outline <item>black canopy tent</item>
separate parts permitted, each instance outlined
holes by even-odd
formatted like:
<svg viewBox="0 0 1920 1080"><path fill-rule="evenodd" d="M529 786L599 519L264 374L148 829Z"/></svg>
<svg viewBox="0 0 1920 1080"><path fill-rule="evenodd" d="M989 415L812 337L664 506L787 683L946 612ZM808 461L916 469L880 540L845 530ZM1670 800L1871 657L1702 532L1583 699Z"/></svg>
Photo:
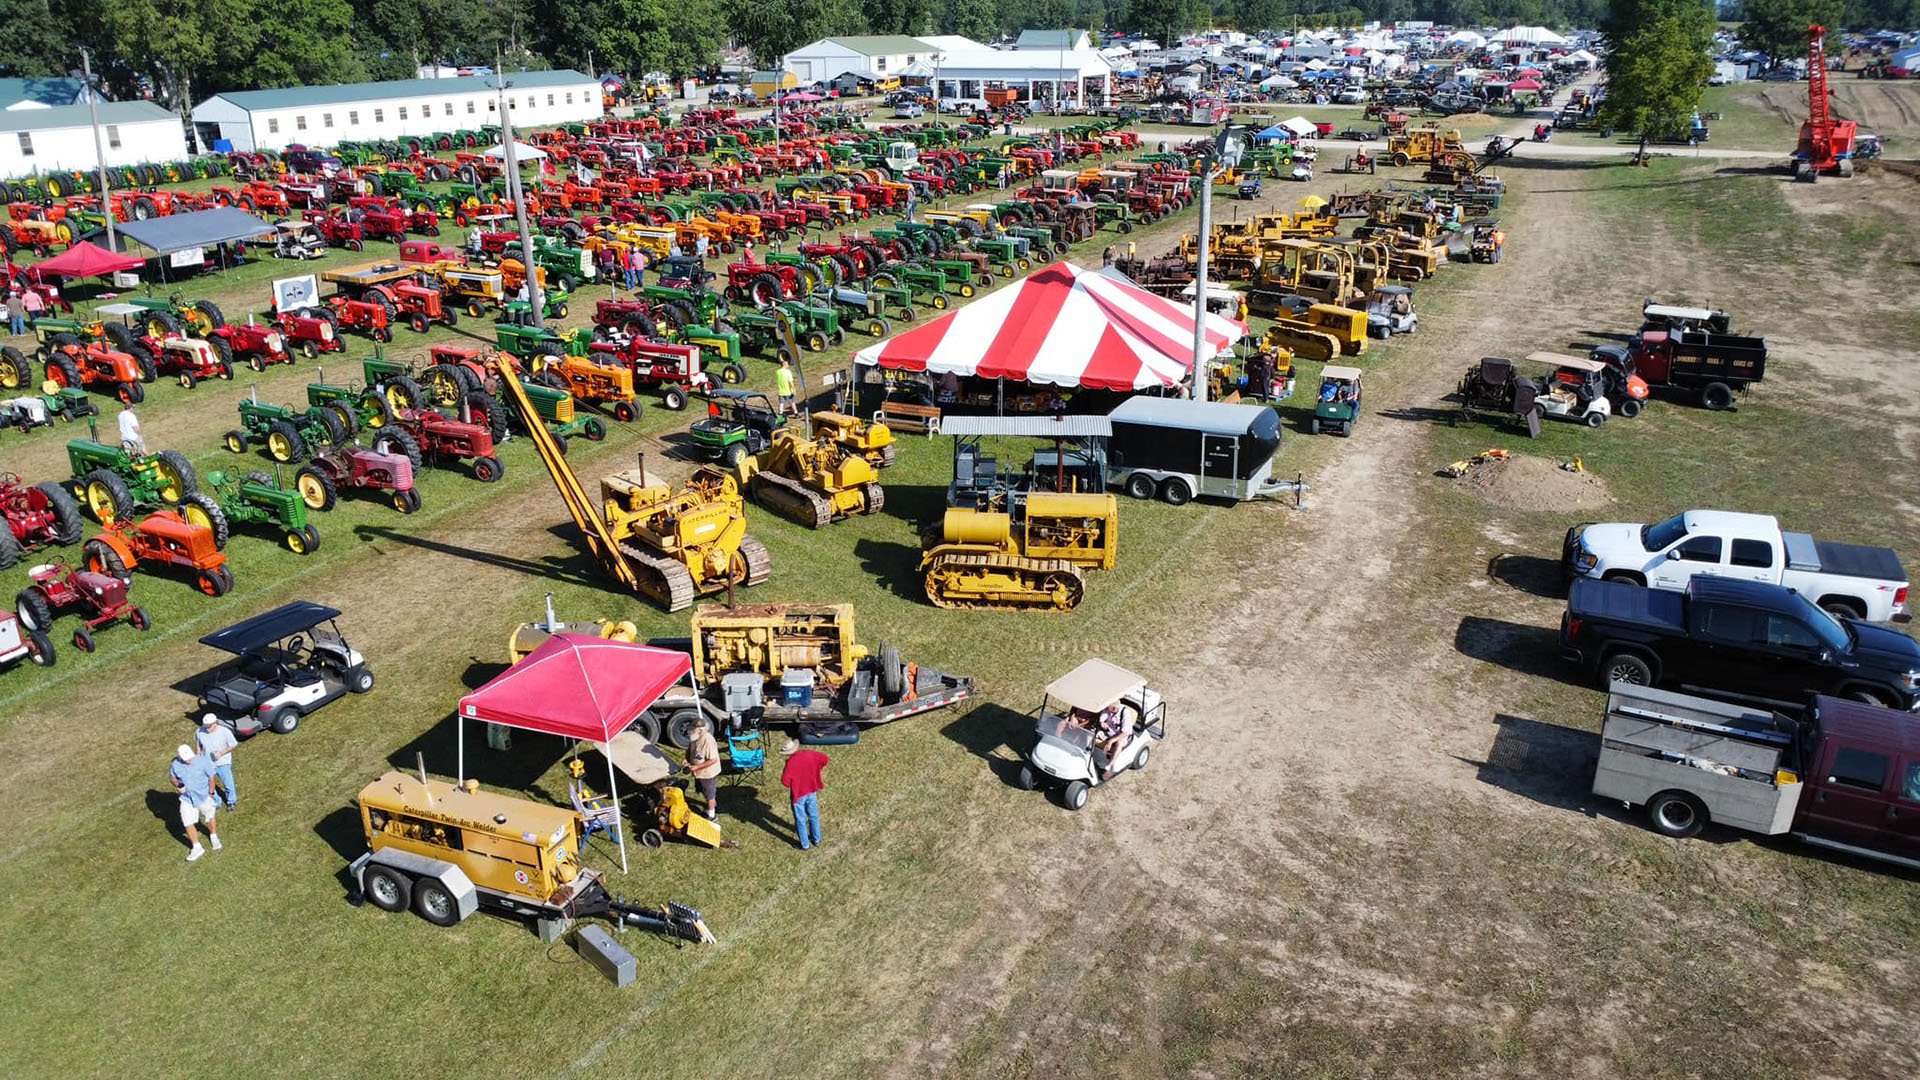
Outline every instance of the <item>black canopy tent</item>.
<svg viewBox="0 0 1920 1080"><path fill-rule="evenodd" d="M162 281L166 281L167 256L180 251L212 247L269 236L276 232L273 225L247 212L232 207L223 207L117 224L123 247L130 241L157 252Z"/></svg>

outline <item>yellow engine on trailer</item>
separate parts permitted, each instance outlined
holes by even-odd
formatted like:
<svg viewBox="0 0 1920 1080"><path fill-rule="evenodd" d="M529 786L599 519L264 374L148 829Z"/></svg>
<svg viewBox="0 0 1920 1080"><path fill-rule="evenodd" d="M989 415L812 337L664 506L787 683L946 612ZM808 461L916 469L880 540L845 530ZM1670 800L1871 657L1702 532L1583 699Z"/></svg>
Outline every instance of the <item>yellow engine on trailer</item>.
<svg viewBox="0 0 1920 1080"><path fill-rule="evenodd" d="M679 490L645 472L643 467L603 477L601 487L604 524L621 553L635 565L639 589L671 612L690 606L698 595L714 593L735 585L757 585L770 575L771 557L762 543L747 532L744 504L734 477L710 466L701 466Z"/></svg>
<svg viewBox="0 0 1920 1080"><path fill-rule="evenodd" d="M578 855L581 819L574 811L479 790L474 780L458 786L390 770L361 790L358 801L366 841L371 852L396 849L455 864L478 887L547 904L565 892L583 875Z"/></svg>
<svg viewBox="0 0 1920 1080"><path fill-rule="evenodd" d="M1117 501L1109 494L1035 492L1015 495L1010 513L959 508L946 510L939 532L926 536L921 564L928 599L938 607L995 610L1071 610L1082 600L1085 586L1083 568L1112 569L1116 562L1118 532Z"/></svg>
<svg viewBox="0 0 1920 1080"><path fill-rule="evenodd" d="M877 469L889 466L895 461L896 449L891 430L884 422L862 422L858 417L831 410L822 410L811 413L811 434L814 439L833 442L863 457Z"/></svg>
<svg viewBox="0 0 1920 1080"><path fill-rule="evenodd" d="M775 431L769 449L743 460L736 469L746 489L759 504L795 522L815 528L852 515L877 513L884 504L884 493L873 466L864 457L831 442L806 438L788 430Z"/></svg>

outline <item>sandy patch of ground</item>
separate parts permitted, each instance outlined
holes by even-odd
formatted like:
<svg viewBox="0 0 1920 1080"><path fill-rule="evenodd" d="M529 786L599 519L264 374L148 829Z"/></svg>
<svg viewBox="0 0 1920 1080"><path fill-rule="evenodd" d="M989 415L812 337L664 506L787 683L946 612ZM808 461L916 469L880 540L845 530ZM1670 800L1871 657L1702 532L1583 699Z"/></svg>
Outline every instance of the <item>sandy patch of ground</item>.
<svg viewBox="0 0 1920 1080"><path fill-rule="evenodd" d="M1604 481L1593 474L1566 468L1566 463L1530 456L1511 456L1473 465L1466 474L1452 480L1455 489L1505 508L1527 511L1566 512L1596 508L1614 501Z"/></svg>

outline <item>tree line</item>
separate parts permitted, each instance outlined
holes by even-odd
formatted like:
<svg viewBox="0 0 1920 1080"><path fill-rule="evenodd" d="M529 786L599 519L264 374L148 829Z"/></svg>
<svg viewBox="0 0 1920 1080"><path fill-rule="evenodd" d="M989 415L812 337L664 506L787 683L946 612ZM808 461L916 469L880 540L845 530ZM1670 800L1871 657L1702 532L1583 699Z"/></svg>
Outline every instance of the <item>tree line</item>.
<svg viewBox="0 0 1920 1080"><path fill-rule="evenodd" d="M420 64L491 65L500 56L509 69L563 67L634 74L659 70L677 78L713 71L725 46L743 44L762 67L821 37L849 34L959 34L986 42L1031 27L1139 31L1166 42L1196 28L1288 29L1426 20L1454 26L1537 24L1557 27L1623 25L1621 13L1643 5L1595 0L594 0L298 0L111 0L0 0L0 75L55 76L79 71L81 48L90 50L96 75L116 98L146 97L182 111L215 92L412 76ZM1804 6L1853 26L1909 26L1920 20L1920 0L1744 0L1773 27L1788 27ZM1702 14L1693 24L1712 26L1705 2L1676 0L1672 6Z"/></svg>

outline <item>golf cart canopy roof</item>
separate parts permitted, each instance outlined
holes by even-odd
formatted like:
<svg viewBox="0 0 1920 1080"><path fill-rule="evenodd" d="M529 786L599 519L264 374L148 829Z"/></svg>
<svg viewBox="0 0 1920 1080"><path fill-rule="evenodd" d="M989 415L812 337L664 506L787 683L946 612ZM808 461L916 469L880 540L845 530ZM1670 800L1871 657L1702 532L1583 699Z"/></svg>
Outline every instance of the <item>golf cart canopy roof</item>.
<svg viewBox="0 0 1920 1080"><path fill-rule="evenodd" d="M1391 296L1410 295L1414 292L1411 287L1403 285L1383 285L1374 287L1374 293Z"/></svg>
<svg viewBox="0 0 1920 1080"><path fill-rule="evenodd" d="M1603 363L1585 358L1578 358L1551 352L1540 351L1531 353L1526 356L1526 360L1548 365L1592 372L1604 371L1607 367Z"/></svg>
<svg viewBox="0 0 1920 1080"><path fill-rule="evenodd" d="M294 634L303 632L340 614L337 609L305 601L294 601L203 637L201 643L235 655L250 653Z"/></svg>
<svg viewBox="0 0 1920 1080"><path fill-rule="evenodd" d="M1658 318L1694 321L1705 321L1716 313L1704 308L1677 306L1658 304L1648 304L1643 307L1643 315L1648 318Z"/></svg>
<svg viewBox="0 0 1920 1080"><path fill-rule="evenodd" d="M147 309L136 304L122 302L100 305L95 310L96 315L113 316L124 316L144 313Z"/></svg>
<svg viewBox="0 0 1920 1080"><path fill-rule="evenodd" d="M1046 696L1070 708L1089 713L1101 713L1118 702L1126 694L1140 690L1147 684L1145 678L1103 660L1090 659L1046 687Z"/></svg>
<svg viewBox="0 0 1920 1080"><path fill-rule="evenodd" d="M1329 380L1341 382L1358 382L1362 375L1361 369L1347 366L1329 365L1323 368L1321 373L1324 380Z"/></svg>
<svg viewBox="0 0 1920 1080"><path fill-rule="evenodd" d="M708 397L740 401L746 401L754 399L765 401L769 400L765 392L725 388L717 388L708 392Z"/></svg>

